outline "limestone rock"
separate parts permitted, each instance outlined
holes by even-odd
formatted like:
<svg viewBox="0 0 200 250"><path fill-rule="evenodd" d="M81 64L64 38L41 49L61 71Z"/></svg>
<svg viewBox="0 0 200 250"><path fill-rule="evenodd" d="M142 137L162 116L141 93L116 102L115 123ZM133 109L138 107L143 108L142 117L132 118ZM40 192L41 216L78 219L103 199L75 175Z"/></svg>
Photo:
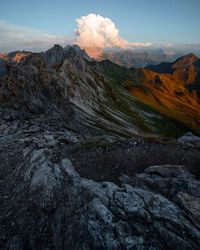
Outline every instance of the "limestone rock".
<svg viewBox="0 0 200 250"><path fill-rule="evenodd" d="M178 143L179 142L183 144L187 144L185 145L200 147L200 137L198 136L196 136L190 132L187 133L178 139Z"/></svg>

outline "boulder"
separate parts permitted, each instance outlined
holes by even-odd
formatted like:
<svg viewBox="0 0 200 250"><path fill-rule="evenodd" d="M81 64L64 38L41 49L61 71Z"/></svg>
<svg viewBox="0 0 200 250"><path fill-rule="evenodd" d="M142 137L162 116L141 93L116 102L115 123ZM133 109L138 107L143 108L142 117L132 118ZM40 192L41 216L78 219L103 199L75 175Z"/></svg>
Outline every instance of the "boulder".
<svg viewBox="0 0 200 250"><path fill-rule="evenodd" d="M200 147L200 137L193 134L194 133L189 132L185 134L178 139L178 143L179 142L183 144L196 147Z"/></svg>

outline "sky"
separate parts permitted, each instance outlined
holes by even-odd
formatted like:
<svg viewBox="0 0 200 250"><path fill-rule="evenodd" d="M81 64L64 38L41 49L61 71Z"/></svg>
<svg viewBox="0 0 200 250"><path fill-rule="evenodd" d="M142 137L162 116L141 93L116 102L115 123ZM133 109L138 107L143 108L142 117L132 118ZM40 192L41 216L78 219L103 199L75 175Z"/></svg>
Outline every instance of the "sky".
<svg viewBox="0 0 200 250"><path fill-rule="evenodd" d="M99 24L98 36L99 42L105 35L107 38L106 43L111 40L110 47L114 40L118 39L114 45L131 46L152 44L163 44L166 46L173 44L200 44L200 34L199 30L200 18L199 9L200 11L200 0L75 0L71 1L65 0L0 0L0 51L4 51L13 50L25 46L25 49L42 50L45 46L48 47L53 43L59 43L62 45L76 41L80 43L87 41L83 39L84 34L79 33L85 29L85 26L80 27L80 22L86 19L86 26L88 31L85 35L93 33L89 26L92 21ZM116 37L107 37L108 34L103 34L100 39L100 35L104 28L108 30L106 25L107 19L111 20L110 27L114 24L113 34L117 32ZM95 14L92 19L89 14ZM91 18L84 19L83 16ZM100 20L100 17L105 18Z"/></svg>

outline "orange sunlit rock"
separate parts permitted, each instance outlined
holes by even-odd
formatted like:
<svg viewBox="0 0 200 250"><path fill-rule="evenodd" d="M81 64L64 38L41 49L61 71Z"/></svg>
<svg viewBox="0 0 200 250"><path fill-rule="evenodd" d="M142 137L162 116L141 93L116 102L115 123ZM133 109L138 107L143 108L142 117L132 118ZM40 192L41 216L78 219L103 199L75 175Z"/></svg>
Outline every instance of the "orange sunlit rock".
<svg viewBox="0 0 200 250"><path fill-rule="evenodd" d="M20 62L26 55L27 57L27 53L21 52L17 52L16 54L12 59L13 62Z"/></svg>
<svg viewBox="0 0 200 250"><path fill-rule="evenodd" d="M0 53L0 59L7 60L8 58L6 54L2 53Z"/></svg>
<svg viewBox="0 0 200 250"><path fill-rule="evenodd" d="M101 59L102 51L102 49L98 48L88 47L86 47L84 48L87 54L92 58L97 59L95 60Z"/></svg>
<svg viewBox="0 0 200 250"><path fill-rule="evenodd" d="M193 84L198 82L200 72L194 63L198 59L195 55L191 54L172 64L173 71L170 73L162 73L156 72L152 70L144 68L140 69L140 73L141 77L142 87L132 87L128 89L131 94L136 97L142 102L149 105L161 113L182 122L187 125L193 128L194 130L199 131L200 125L200 107L199 98L196 91L197 90L189 91L188 87Z"/></svg>

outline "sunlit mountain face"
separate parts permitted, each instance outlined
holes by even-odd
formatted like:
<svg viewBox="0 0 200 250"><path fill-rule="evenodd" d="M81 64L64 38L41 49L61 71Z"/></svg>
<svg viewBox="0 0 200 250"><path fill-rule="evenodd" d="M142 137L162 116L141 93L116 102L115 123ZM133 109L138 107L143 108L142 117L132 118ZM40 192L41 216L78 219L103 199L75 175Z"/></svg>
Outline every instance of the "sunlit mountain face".
<svg viewBox="0 0 200 250"><path fill-rule="evenodd" d="M0 59L4 60L5 61L9 61L18 63L19 62L26 56L30 54L32 52L20 51L13 51L15 52L11 52L7 54L3 53L5 54L0 54Z"/></svg>
<svg viewBox="0 0 200 250"><path fill-rule="evenodd" d="M167 114L172 117L188 125L198 131L200 126L200 112L199 114L200 106L200 84L199 80L200 74L200 59L193 54L189 54L176 60L175 62L171 63L162 63L158 65L154 66L149 66L145 68L139 70L141 75L140 80L142 84L140 87L136 86L129 87L129 92L133 95L138 97L141 101L153 107L160 112Z"/></svg>

